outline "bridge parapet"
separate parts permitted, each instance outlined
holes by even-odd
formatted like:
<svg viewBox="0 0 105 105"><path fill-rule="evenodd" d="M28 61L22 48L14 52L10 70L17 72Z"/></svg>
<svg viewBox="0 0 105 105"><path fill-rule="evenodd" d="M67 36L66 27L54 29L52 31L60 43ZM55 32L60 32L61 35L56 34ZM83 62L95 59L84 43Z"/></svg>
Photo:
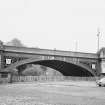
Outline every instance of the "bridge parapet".
<svg viewBox="0 0 105 105"><path fill-rule="evenodd" d="M5 46L5 51L8 52L15 52L20 53L35 54L45 55L49 55L54 56L52 55L58 56L73 57L87 58L91 58L96 59L98 58L97 54L93 53L88 53L76 52L68 51L54 50L45 49L35 48L21 47L9 46Z"/></svg>

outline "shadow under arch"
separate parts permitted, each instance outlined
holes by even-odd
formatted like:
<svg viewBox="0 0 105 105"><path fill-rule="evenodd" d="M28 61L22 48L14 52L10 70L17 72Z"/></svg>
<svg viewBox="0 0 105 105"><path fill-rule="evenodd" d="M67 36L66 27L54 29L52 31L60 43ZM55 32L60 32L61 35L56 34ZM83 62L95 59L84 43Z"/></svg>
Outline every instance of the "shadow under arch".
<svg viewBox="0 0 105 105"><path fill-rule="evenodd" d="M96 77L95 73L92 71L93 70L79 63L75 64L71 61L68 62L59 60L43 60L40 58L32 58L24 60L23 60L12 64L4 70L12 72L13 70L17 70L15 68L19 69L17 68L19 67L26 64L37 64L49 67L59 71L60 72L65 76L92 76Z"/></svg>

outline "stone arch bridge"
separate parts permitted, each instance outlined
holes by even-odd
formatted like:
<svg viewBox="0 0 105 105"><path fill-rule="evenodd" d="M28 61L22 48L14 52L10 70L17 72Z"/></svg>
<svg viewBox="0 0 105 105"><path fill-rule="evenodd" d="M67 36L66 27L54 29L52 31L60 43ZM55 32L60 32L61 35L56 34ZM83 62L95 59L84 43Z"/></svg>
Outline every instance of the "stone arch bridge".
<svg viewBox="0 0 105 105"><path fill-rule="evenodd" d="M3 71L7 71L12 72L14 70L18 70L24 66L24 65L31 64L37 64L42 65L53 68L54 69L59 71L63 74L67 76L89 76L98 75L105 72L104 68L105 68L104 58L104 54L105 50L103 49L102 49L97 53L90 53L76 52L68 51L54 50L44 49L34 48L22 47L8 46L1 44L0 47L0 70Z"/></svg>

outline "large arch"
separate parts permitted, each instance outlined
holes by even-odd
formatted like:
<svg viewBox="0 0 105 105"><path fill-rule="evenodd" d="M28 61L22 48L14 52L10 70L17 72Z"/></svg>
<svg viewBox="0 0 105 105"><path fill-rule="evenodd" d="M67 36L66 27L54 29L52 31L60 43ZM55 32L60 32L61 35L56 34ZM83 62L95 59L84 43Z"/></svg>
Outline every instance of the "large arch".
<svg viewBox="0 0 105 105"><path fill-rule="evenodd" d="M55 60L43 60L40 58L31 58L29 59L23 60L12 64L4 70L8 71L7 70L11 72L13 71L11 70L17 70L14 68L17 68L23 65L28 64L38 64L46 66L57 70L63 74L63 75L68 76L96 76L94 72L89 68L79 63L74 64L72 61L66 62L67 61Z"/></svg>

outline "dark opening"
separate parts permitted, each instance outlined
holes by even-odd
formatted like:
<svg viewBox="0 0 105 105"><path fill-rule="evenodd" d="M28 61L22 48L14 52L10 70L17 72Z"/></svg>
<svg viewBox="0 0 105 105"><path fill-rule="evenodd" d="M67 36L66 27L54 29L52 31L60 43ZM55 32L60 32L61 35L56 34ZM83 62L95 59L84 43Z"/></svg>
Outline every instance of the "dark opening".
<svg viewBox="0 0 105 105"><path fill-rule="evenodd" d="M40 60L42 61L38 61L27 63L28 64L37 64L49 67L54 69L60 72L65 76L75 76L86 77L93 76L93 75L90 71L86 70L86 69L74 64L65 62L64 61L54 60ZM17 67L18 71L20 67L21 68L24 69L21 67L25 65L21 65Z"/></svg>

